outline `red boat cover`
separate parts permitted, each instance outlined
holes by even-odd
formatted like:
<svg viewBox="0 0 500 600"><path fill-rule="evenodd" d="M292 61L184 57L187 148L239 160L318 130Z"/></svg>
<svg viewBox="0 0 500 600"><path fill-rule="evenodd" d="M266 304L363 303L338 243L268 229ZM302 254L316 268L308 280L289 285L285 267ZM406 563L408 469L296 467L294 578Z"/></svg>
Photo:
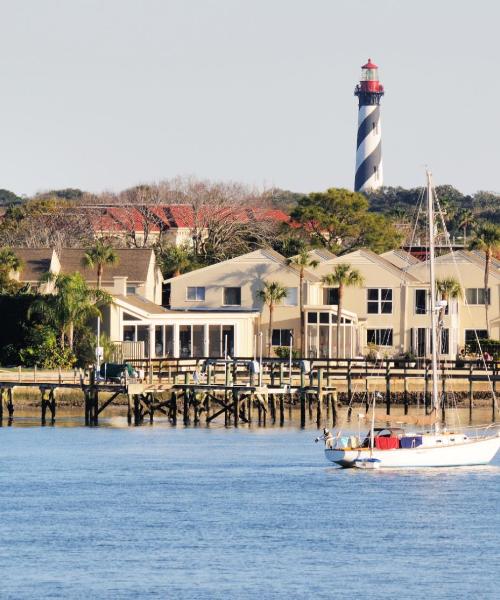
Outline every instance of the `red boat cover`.
<svg viewBox="0 0 500 600"><path fill-rule="evenodd" d="M399 442L399 438L395 437L375 437L375 444L376 448L381 450L396 449L400 447Z"/></svg>

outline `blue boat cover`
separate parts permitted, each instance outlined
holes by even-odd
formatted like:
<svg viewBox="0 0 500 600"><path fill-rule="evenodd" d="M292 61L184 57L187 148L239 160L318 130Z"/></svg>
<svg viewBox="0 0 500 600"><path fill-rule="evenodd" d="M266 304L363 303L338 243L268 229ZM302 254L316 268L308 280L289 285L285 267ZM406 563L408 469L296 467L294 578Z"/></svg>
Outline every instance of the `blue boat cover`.
<svg viewBox="0 0 500 600"><path fill-rule="evenodd" d="M406 437L402 437L400 440L400 447L403 448L413 448L422 445L422 436L410 436Z"/></svg>

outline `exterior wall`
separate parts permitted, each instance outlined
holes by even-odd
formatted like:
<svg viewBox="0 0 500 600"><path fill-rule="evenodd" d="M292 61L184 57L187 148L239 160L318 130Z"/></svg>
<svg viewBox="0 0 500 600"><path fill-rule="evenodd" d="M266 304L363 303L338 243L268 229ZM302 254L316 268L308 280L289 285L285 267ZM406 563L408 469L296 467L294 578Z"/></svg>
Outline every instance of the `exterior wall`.
<svg viewBox="0 0 500 600"><path fill-rule="evenodd" d="M457 252L454 260L450 254L436 259L436 278L452 277L459 280L464 290L468 288L475 288L482 289L484 285L484 262L480 259L470 256L466 253ZM458 317L457 321L458 333L458 346L462 348L465 343L465 331L469 329L481 330L486 329L485 314L485 305L468 305L463 299L458 301ZM491 272L489 277L490 299L489 311L490 327L490 336L496 339L500 339L500 325L499 321L500 305L500 273ZM410 273L423 280L428 281L427 264L421 263L409 269ZM410 319L412 327L421 320L420 316L416 315ZM445 317L445 326L449 326L451 317ZM413 308L409 305L406 312L410 313Z"/></svg>
<svg viewBox="0 0 500 600"><path fill-rule="evenodd" d="M356 314L364 329L360 345L362 352L366 353L367 349L366 329L393 329L393 344L385 349L389 355L403 350L405 345L405 323L403 307L405 303L406 293L406 280L403 273L368 253L357 251L341 256L319 265L315 271L315 275L323 276L331 273L337 264L346 263L357 269L361 274L364 280L363 287L350 287L344 289L344 295L343 308ZM368 313L368 288L390 288L392 292L392 314L376 314ZM319 303L323 304L322 289L319 289L313 296Z"/></svg>
<svg viewBox="0 0 500 600"><path fill-rule="evenodd" d="M258 326L263 333L265 343L267 343L269 318L269 310L256 295L262 289L264 282L277 281L285 287L297 288L297 305L288 307L285 303L275 306L273 318L273 329L294 329L294 346L299 347L300 314L298 292L300 280L298 271L286 265L282 259L278 260L264 251L257 251L244 256L171 279L171 309L192 310L212 310L230 309L223 304L223 287L241 287L241 306L231 308L236 311L257 311L261 313ZM189 286L205 287L205 301L187 301L187 290ZM307 302L307 285L304 284L304 302Z"/></svg>

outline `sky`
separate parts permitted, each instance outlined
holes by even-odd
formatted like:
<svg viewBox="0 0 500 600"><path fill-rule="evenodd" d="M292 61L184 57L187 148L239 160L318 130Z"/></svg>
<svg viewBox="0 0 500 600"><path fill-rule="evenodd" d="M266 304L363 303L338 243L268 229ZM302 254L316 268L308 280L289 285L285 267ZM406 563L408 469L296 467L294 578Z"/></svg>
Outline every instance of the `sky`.
<svg viewBox="0 0 500 600"><path fill-rule="evenodd" d="M432 170L436 184L448 183L469 194L477 190L500 191L499 99L500 73L497 37L500 18L500 3L495 0L420 0L416 2L396 0L67 0L0 0L0 186L22 195L50 189L76 187L91 191L117 191L133 185L181 176L242 182L260 188L278 187L299 192L321 191L329 187L353 187L358 104L352 93L368 56L377 63L386 94L382 100L382 138L385 185L410 187L423 185L425 165Z"/></svg>

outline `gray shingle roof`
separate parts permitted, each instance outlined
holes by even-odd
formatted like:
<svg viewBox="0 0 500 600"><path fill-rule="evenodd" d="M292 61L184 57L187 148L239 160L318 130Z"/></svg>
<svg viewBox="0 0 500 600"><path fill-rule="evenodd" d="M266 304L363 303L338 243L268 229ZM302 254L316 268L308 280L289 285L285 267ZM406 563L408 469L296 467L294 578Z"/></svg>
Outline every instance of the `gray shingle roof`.
<svg viewBox="0 0 500 600"><path fill-rule="evenodd" d="M130 249L116 248L115 252L118 258L117 264L104 267L103 283L113 284L113 276L124 276L128 277L128 282L142 282L146 281L149 267L153 252L150 248ZM86 249L63 248L58 255L61 265L61 272L66 273L70 273L78 271L84 276L87 281L92 282L96 281L96 269L91 269L83 266L83 259Z"/></svg>
<svg viewBox="0 0 500 600"><path fill-rule="evenodd" d="M23 261L23 267L20 273L19 278L21 282L38 282L43 274L49 271L53 252L52 248L14 248L13 251L17 257Z"/></svg>

